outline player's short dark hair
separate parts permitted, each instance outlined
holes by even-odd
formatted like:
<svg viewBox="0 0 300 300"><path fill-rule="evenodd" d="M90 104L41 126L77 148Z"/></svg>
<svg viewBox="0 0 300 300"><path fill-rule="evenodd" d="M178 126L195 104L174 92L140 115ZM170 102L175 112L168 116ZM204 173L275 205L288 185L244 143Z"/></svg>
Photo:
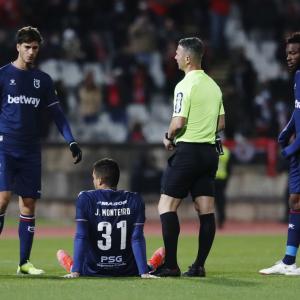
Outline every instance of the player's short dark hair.
<svg viewBox="0 0 300 300"><path fill-rule="evenodd" d="M116 161L112 159L106 158L94 162L93 169L96 178L101 178L104 182L106 184L111 187L117 187L119 180L120 174L120 170L118 165Z"/></svg>
<svg viewBox="0 0 300 300"><path fill-rule="evenodd" d="M26 43L37 42L40 44L44 43L43 42L43 39L38 29L34 27L30 26L26 26L18 30L16 36L16 43L19 44Z"/></svg>
<svg viewBox="0 0 300 300"><path fill-rule="evenodd" d="M201 60L204 52L204 45L201 39L197 37L190 37L186 38L180 39L178 44L185 49L191 52L194 56L200 60Z"/></svg>
<svg viewBox="0 0 300 300"><path fill-rule="evenodd" d="M300 32L295 32L293 33L286 38L286 44L300 43Z"/></svg>

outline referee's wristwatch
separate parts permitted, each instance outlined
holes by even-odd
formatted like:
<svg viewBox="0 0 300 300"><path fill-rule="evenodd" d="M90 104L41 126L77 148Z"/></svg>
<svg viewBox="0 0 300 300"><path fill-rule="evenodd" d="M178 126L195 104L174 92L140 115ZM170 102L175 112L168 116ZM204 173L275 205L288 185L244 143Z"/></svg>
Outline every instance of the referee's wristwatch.
<svg viewBox="0 0 300 300"><path fill-rule="evenodd" d="M168 140L173 143L174 142L174 138L172 138L168 137L168 132L165 133L165 138Z"/></svg>

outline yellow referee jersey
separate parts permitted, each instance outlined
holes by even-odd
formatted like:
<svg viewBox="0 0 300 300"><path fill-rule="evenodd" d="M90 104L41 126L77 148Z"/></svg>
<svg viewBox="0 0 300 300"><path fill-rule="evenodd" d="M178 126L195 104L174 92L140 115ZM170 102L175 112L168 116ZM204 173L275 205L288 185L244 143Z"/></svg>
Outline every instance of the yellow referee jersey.
<svg viewBox="0 0 300 300"><path fill-rule="evenodd" d="M214 144L216 131L217 128L218 116L224 114L224 110L221 90L214 80L210 77L202 70L194 70L187 73L183 79L176 85L174 93L174 100L173 117L179 116L188 119L185 126L176 137L176 142L207 143Z"/></svg>

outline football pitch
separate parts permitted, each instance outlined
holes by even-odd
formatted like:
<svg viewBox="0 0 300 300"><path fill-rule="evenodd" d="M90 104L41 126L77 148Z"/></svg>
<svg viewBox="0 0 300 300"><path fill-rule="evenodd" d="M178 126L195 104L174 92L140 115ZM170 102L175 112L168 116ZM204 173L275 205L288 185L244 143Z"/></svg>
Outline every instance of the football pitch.
<svg viewBox="0 0 300 300"><path fill-rule="evenodd" d="M37 277L19 276L15 275L18 259L18 242L17 238L1 237L0 242L0 299L65 299L119 299L171 299L175 300L184 299L188 300L193 299L244 299L299 299L300 283L300 277L282 276L263 276L258 274L257 270L269 266L281 257L285 247L285 235L258 236L246 235L242 236L222 235L217 235L213 248L206 265L207 273L207 278L163 278L151 280L143 280L139 278L83 278L70 280L61 278L64 272L56 261L56 249L63 248L72 253L72 238L52 238L40 237L35 240L32 253L32 262L38 267L42 268L46 271L45 275ZM178 256L181 268L183 272L193 260L196 250L196 237L190 236L180 236ZM163 244L160 236L147 236L147 252L148 256L157 248Z"/></svg>

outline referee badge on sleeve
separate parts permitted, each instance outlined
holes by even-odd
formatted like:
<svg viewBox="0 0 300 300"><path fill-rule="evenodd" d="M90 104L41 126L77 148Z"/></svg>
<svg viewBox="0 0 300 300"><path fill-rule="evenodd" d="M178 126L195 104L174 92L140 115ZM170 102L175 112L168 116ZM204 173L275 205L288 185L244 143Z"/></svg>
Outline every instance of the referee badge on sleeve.
<svg viewBox="0 0 300 300"><path fill-rule="evenodd" d="M180 113L181 111L182 106L183 94L184 93L180 92L176 94L176 96L174 108L174 112L176 113Z"/></svg>

